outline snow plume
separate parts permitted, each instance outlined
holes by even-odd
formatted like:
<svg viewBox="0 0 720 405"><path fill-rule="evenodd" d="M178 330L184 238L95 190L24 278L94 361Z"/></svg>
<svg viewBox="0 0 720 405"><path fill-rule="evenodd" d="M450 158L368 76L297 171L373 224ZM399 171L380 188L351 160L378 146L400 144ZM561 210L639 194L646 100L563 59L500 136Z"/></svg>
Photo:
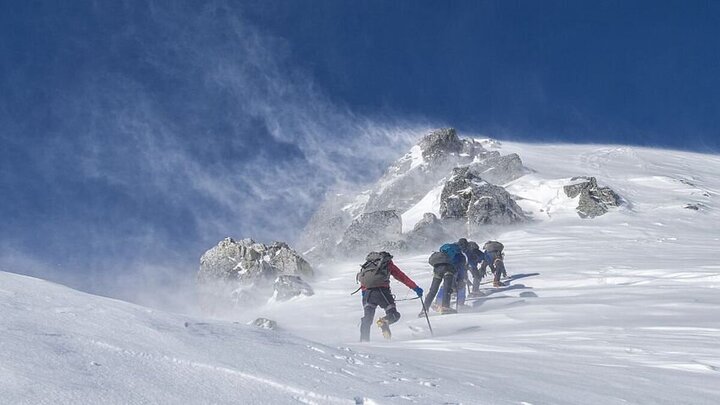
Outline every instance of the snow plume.
<svg viewBox="0 0 720 405"><path fill-rule="evenodd" d="M252 25L237 7L220 1L198 6L192 2L148 2L88 9L89 24L108 25L98 37L85 37L55 21L51 34L68 42L67 55L48 64L66 64L77 60L76 73L61 77L52 76L36 84L21 72L29 91L49 95L40 107L48 116L31 124L18 124L34 117L8 114L8 108L0 108L0 121L17 132L2 138L24 157L3 167L2 186L16 190L2 214L19 214L0 236L2 251L0 265L5 271L26 272L16 259L22 256L47 265L45 272L36 269L32 273L91 291L146 303L173 300L158 298L166 285L173 293L187 282L167 282L173 278L192 280L201 254L225 236L292 241L326 191L334 186L358 184L379 176L382 169L424 132L426 127L380 117L362 117L333 102L316 89L309 74L291 66L291 51L282 39L269 37ZM144 285L151 294L138 290Z"/></svg>

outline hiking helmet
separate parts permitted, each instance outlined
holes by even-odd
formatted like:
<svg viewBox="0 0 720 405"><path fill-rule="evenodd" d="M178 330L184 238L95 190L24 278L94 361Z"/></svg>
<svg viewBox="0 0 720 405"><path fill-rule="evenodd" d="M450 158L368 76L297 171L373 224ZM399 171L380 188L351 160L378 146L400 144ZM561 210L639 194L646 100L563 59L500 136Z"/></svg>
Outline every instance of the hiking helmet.
<svg viewBox="0 0 720 405"><path fill-rule="evenodd" d="M468 240L465 238L460 238L457 243L463 251L466 251L468 248Z"/></svg>

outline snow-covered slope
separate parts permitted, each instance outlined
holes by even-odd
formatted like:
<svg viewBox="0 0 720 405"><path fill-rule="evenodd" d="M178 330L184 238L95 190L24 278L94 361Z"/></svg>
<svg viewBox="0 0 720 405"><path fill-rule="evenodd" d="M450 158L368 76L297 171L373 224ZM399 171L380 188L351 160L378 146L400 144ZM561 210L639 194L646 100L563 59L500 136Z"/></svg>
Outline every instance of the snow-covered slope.
<svg viewBox="0 0 720 405"><path fill-rule="evenodd" d="M486 288L486 296L469 301L464 313L430 317L436 336L431 337L417 299L397 302L403 318L393 326L393 341L383 341L376 330L370 343L358 344L361 307L354 280L359 262L327 264L318 270L324 275L314 285L316 294L239 313L232 321L207 320L165 313L75 291L35 279L0 272L0 403L294 403L635 404L720 404L720 232L720 156L664 150L597 145L494 144L503 154L517 152L533 172L505 185L536 221L520 227L488 229L486 237L500 239L506 247L510 286L500 290ZM596 219L579 219L572 200L562 196L562 182L575 175L589 175L618 192L628 204ZM424 255L396 256L395 262L425 289L432 276ZM260 330L244 325L259 315L277 320L283 331ZM393 289L399 301L414 296L406 287L393 281ZM432 198L422 203L431 208Z"/></svg>
<svg viewBox="0 0 720 405"><path fill-rule="evenodd" d="M237 323L198 319L154 310L119 301L87 294L34 278L0 272L0 403L17 404L279 404L303 403L334 404L375 403L370 398L379 398L381 402L404 402L411 398L438 403L455 396L456 383L436 378L433 373L377 355L359 352L349 347L333 347L296 337L288 332L265 330ZM436 388L438 380L454 390L446 392Z"/></svg>
<svg viewBox="0 0 720 405"><path fill-rule="evenodd" d="M599 145L550 145L503 143L502 154L516 152L533 172L506 185L509 191L521 198L518 202L536 221L521 227L488 229L487 236L505 242L509 273L522 276L510 282L510 288L498 291L489 288L487 296L470 302L466 313L431 317L436 337L430 338L425 320L416 318L421 306L416 300L397 303L403 317L394 330L393 342L376 341L360 347L367 352L386 354L406 363L422 365L440 376L454 376L463 387L472 387L476 394L467 398L458 390L454 400L462 403L603 404L711 404L720 403L720 317L720 203L720 156L674 151ZM356 340L361 309L359 298L347 296L355 288L354 277L358 263L338 263L323 270L331 276L315 287L317 295L281 306L267 307L257 311L288 325L300 335L336 344ZM580 219L574 209L577 204L562 193L562 185L575 175L597 176L599 184L610 186L626 199L627 205L595 219ZM397 264L426 289L432 280L426 255L396 258ZM392 285L398 299L411 298L413 293L400 283ZM320 322L298 321L296 313L316 313ZM699 210L684 208L688 204L698 204ZM433 198L424 202L431 212ZM332 337L322 336L333 327Z"/></svg>

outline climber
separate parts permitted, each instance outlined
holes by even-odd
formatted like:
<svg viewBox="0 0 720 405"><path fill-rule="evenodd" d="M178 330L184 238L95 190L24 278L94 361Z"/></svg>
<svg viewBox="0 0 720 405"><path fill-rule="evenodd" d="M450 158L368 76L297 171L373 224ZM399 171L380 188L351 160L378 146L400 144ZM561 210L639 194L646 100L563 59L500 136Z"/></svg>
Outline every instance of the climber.
<svg viewBox="0 0 720 405"><path fill-rule="evenodd" d="M385 310L386 315L378 319L376 323L386 339L391 339L391 334L389 326L399 320L400 314L397 310L394 298L390 289L390 276L401 282L414 291L421 300L424 291L391 261L393 256L386 252L370 252L356 277L361 286L364 315L361 321L361 341L369 341L371 324L378 305Z"/></svg>
<svg viewBox="0 0 720 405"><path fill-rule="evenodd" d="M435 298L442 282L444 291L452 291L457 271L450 257L444 252L433 252L429 257L428 262L433 268L433 278L431 286L424 302L423 311L419 313L419 317L425 316L425 309L429 308ZM441 300L440 313L456 312L450 308L450 294L444 294Z"/></svg>

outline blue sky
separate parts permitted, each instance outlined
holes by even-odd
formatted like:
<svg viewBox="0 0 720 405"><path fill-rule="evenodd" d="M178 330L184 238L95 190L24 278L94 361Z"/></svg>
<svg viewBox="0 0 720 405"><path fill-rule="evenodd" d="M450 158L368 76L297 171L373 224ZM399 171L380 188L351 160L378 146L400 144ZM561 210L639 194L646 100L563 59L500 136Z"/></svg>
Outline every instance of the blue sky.
<svg viewBox="0 0 720 405"><path fill-rule="evenodd" d="M340 2L328 2L314 8L300 2L288 1L268 12L265 8L251 16L274 34L290 39L293 57L314 75L325 91L339 101L348 103L355 109L372 113L385 109L401 114L420 115L470 130L535 140L554 140L584 142L617 142L703 150L720 146L718 127L720 123L720 31L717 25L720 3L703 1L504 1L494 2L462 1L425 3L372 1L353 6Z"/></svg>
<svg viewBox="0 0 720 405"><path fill-rule="evenodd" d="M463 133L480 133L499 138L532 141L605 142L678 148L716 153L720 148L720 2L684 2L392 1L266 1L224 2L138 1L116 2L5 1L0 4L0 261L0 269L42 276L84 289L141 301L132 288L140 279L146 285L190 283L200 254L224 236L294 240L323 193L333 186L351 187L374 178L427 129L439 126L455 126Z"/></svg>

